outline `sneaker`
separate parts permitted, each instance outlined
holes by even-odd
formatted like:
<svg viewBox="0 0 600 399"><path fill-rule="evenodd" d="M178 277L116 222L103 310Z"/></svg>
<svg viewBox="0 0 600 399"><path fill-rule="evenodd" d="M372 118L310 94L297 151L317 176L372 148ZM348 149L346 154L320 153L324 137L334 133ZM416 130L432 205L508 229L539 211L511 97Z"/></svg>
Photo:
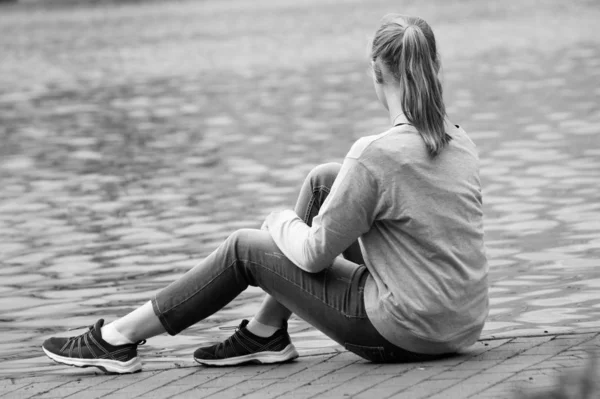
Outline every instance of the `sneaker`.
<svg viewBox="0 0 600 399"><path fill-rule="evenodd" d="M50 338L43 343L42 348L46 355L56 362L77 367L96 367L108 373L116 373L121 374L141 371L141 362L137 354L137 346L145 343L145 341L141 341L135 344L130 344L115 346L108 343L102 339L101 329L104 323L104 319L100 319L95 325L89 327L88 331L78 336L65 338L54 337Z"/></svg>
<svg viewBox="0 0 600 399"><path fill-rule="evenodd" d="M298 357L298 353L293 345L287 332L287 324L276 332L271 336L267 338L260 337L253 334L246 328L249 320L243 320L233 335L223 342L212 346L197 349L194 353L194 359L201 364L211 366L227 366L236 365L244 363L256 363L261 364L286 362Z"/></svg>

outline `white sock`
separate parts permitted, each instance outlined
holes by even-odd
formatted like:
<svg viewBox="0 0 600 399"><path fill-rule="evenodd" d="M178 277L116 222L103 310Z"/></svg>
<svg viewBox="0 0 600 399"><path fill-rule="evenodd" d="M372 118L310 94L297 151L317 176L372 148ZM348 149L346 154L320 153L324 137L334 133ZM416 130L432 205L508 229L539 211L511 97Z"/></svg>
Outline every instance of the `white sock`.
<svg viewBox="0 0 600 399"><path fill-rule="evenodd" d="M252 318L246 327L251 333L260 337L267 338L271 336L278 330L281 328L263 324L258 321L254 318Z"/></svg>
<svg viewBox="0 0 600 399"><path fill-rule="evenodd" d="M122 334L115 328L113 323L103 326L101 329L102 338L111 345L116 346L128 344L133 344L133 341L132 341Z"/></svg>

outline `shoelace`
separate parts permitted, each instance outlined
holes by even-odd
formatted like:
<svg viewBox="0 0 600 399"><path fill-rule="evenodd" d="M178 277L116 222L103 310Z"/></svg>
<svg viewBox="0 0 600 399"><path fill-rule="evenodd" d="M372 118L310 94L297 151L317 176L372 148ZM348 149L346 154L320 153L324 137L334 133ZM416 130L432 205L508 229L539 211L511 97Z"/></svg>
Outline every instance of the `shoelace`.
<svg viewBox="0 0 600 399"><path fill-rule="evenodd" d="M225 340L217 344L215 348L215 353L222 351L223 355L227 353L226 347L227 349L227 345L229 342L229 345L232 349L234 354L237 355L238 353L235 347L234 342L234 336L242 329L238 326L223 326L219 328L222 330L235 330L233 334Z"/></svg>
<svg viewBox="0 0 600 399"><path fill-rule="evenodd" d="M74 341L81 339L87 334L94 328L94 325L90 325L92 326L84 326L72 329L69 330L69 331L83 328L87 328L89 329L85 332L77 336L71 337L68 340L65 345L65 346L69 344Z"/></svg>
<svg viewBox="0 0 600 399"><path fill-rule="evenodd" d="M82 326L74 328L69 329L66 331L80 330L78 329L87 328L89 329L85 332L79 335L74 337L70 337L65 345L65 346L69 344L73 341L83 338L86 334L90 333L93 329L95 325L92 325L88 326ZM144 339L133 344L140 346L145 345L147 341L148 340Z"/></svg>
<svg viewBox="0 0 600 399"><path fill-rule="evenodd" d="M231 347L232 347L233 351L233 352L237 354L237 352L233 343L233 336L238 333L238 332L240 330L237 326L235 329L235 333L231 336L229 337L225 340L219 343L215 349L215 353L216 352L222 351L223 355L227 353L226 349L227 345L228 342Z"/></svg>
<svg viewBox="0 0 600 399"><path fill-rule="evenodd" d="M85 336L90 333L94 326L93 325L88 327L88 331L85 332L77 336L70 337L60 350L61 352L66 350L68 347L68 354L70 358L72 355L73 349L77 348L77 352L79 353L79 357L82 357L81 347L82 339L86 344Z"/></svg>

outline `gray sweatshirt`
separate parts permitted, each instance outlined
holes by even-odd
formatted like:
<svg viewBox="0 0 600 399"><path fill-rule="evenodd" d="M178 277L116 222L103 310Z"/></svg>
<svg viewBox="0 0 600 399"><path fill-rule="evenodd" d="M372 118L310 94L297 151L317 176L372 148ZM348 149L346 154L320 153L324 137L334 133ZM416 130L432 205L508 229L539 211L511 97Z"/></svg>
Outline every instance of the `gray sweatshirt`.
<svg viewBox="0 0 600 399"><path fill-rule="evenodd" d="M370 274L365 287L365 303L368 316L375 327L388 341L402 348L419 353L441 353L452 352L473 344L479 337L488 313L488 269L484 246L482 202L479 174L479 161L475 146L462 128L448 124L447 131L453 138L437 158L431 158L418 132L410 124L393 128L381 134L361 138L352 147L346 157L329 195L309 228L292 210L271 213L267 219L268 229L279 248L295 265L309 272L318 272L329 266L350 244L358 239Z"/></svg>

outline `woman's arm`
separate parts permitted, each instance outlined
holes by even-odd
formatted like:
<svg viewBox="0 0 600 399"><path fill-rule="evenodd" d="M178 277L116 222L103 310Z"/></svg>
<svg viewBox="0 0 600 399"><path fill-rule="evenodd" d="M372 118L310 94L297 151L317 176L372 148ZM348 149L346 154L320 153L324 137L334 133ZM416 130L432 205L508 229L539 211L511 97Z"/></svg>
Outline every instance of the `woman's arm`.
<svg viewBox="0 0 600 399"><path fill-rule="evenodd" d="M356 159L347 157L344 162L327 198L320 210L318 215L314 218L310 227L291 210L280 211L271 213L266 220L269 231L275 242L284 255L300 268L308 272L315 273L321 271L331 265L335 257L339 255L363 234L369 231L375 219L376 211L380 197L375 179L362 163Z"/></svg>

